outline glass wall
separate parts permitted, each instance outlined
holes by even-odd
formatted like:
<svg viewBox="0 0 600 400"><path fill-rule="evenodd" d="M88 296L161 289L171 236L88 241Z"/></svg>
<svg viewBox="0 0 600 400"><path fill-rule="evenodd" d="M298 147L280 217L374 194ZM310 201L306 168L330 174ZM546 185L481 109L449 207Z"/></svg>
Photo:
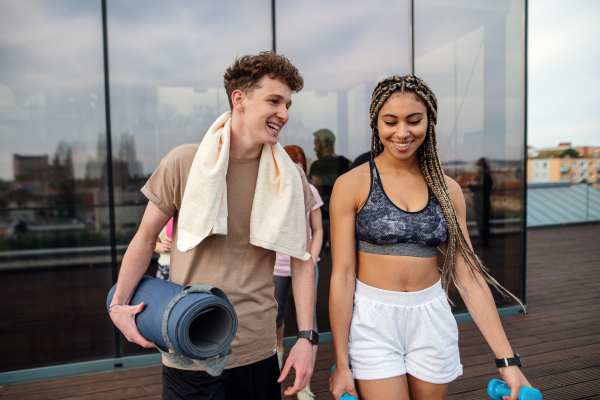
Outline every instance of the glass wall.
<svg viewBox="0 0 600 400"><path fill-rule="evenodd" d="M490 269L493 276L515 295L522 297L523 247L525 233L522 229L524 177L524 76L523 69L525 56L523 16L525 4L523 0L496 0L483 3L476 0L462 1L460 5L440 0L417 0L414 9L415 74L425 80L435 93L439 103L437 131L439 152L444 171L461 185L467 202L467 224L475 251Z"/></svg>
<svg viewBox="0 0 600 400"><path fill-rule="evenodd" d="M321 253L317 310L320 332L329 332L328 297L332 260L328 238L328 192L336 179L358 156L370 151L369 107L372 89L381 78L409 73L414 62L415 72L431 86L440 101L438 139L444 170L462 185L467 200L469 230L476 250L499 280L515 294L521 295L522 283L523 204L524 72L523 24L524 0L463 1L458 8L440 0L414 0L414 26L411 22L411 0L373 0L276 1L276 39L273 34L271 1L214 2L138 0L120 1L106 0L111 112L112 173L115 227L110 226L108 148L104 87L102 1L65 1L49 4L39 0L1 3L0 8L0 300L0 335L6 344L0 357L0 372L152 352L130 344L123 337L117 350L115 331L105 309L106 294L113 283L111 262L119 263L141 220L147 201L139 190L167 153L180 144L199 141L217 116L229 109L221 77L235 57L271 49L275 38L277 51L290 59L305 77L305 88L294 96L289 120L280 137L282 145L299 144L307 155L310 180L317 185L324 199L325 244ZM327 128L336 140L330 153L316 147L314 132ZM293 305L286 318L286 335L295 336L296 325ZM317 167L329 157L336 160L338 168L327 175ZM114 227L117 259L111 260L110 233ZM147 273L154 275L157 266L155 257Z"/></svg>
<svg viewBox="0 0 600 400"><path fill-rule="evenodd" d="M331 271L331 252L328 237L329 228L328 201L335 178L348 170L348 166L360 155L370 151L371 131L369 124L369 111L372 90L379 80L394 74L403 75L410 73L410 4L408 0L380 0L368 2L358 0L344 1L336 0L312 1L305 2L278 1L276 5L277 15L277 51L290 59L299 69L305 80L304 90L292 96L293 104L290 110L290 119L279 138L282 145L292 144L301 146L306 154L310 180L318 189L324 201L322 211L325 236L319 264L319 278L317 296L317 312L319 331L324 332L330 331L328 302ZM326 128L336 137L332 156L316 149L313 133ZM297 330L295 313L287 312L285 335L295 336ZM323 167L331 157L337 157L334 163L336 169L324 171Z"/></svg>
<svg viewBox="0 0 600 400"><path fill-rule="evenodd" d="M237 56L271 50L272 44L271 6L269 1L246 0L233 7L226 2L171 1L167 3L156 0L133 0L125 2L108 0L108 19L112 134L113 138L113 175L115 184L116 226L118 244L127 245L137 230L148 201L140 190L165 155L176 146L187 143L200 142L208 129L219 115L230 110L223 84L223 73ZM131 355L149 351L122 339L123 355ZM149 274L154 275L156 267L155 261L150 267ZM125 250L121 250L118 255L119 264Z"/></svg>
<svg viewBox="0 0 600 400"><path fill-rule="evenodd" d="M30 0L4 3L0 6L0 191L0 333L4 345L0 357L0 372L18 369L110 357L114 356L114 332L104 305L108 288L112 285L108 219L103 217L108 211L105 111L101 6L99 2L64 1L57 3Z"/></svg>

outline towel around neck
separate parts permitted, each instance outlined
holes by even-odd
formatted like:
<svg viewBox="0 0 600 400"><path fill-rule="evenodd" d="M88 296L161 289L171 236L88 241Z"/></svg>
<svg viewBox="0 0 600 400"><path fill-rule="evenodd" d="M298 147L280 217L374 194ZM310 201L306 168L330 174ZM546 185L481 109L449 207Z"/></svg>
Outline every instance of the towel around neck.
<svg viewBox="0 0 600 400"><path fill-rule="evenodd" d="M262 149L250 221L250 244L270 250L277 251L305 261L311 257L306 251L307 241L305 208L302 181L297 168L279 143L272 146L264 144ZM231 132L231 112L226 112L213 123L204 137L193 160L179 213L178 224L177 247L179 251L186 252L191 250L207 237L216 234L227 235L227 191L226 178L229 159Z"/></svg>

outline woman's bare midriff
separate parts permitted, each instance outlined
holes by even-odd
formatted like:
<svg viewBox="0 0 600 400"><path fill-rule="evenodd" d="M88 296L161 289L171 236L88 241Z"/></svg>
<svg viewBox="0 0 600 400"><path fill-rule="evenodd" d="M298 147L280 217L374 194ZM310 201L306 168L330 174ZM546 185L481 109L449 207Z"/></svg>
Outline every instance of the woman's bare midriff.
<svg viewBox="0 0 600 400"><path fill-rule="evenodd" d="M410 292L420 291L432 286L437 283L440 277L438 267L438 260L437 256L428 258L407 256L397 256L366 253L358 251L358 267L357 276L359 281L369 286L389 291Z"/></svg>

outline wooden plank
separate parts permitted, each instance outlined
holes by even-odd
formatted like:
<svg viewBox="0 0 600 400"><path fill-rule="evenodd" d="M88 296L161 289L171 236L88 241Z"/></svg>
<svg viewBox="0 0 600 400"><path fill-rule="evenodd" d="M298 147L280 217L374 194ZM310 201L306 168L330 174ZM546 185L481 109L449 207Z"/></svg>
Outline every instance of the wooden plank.
<svg viewBox="0 0 600 400"><path fill-rule="evenodd" d="M104 378L112 380L123 380L147 376L159 376L160 379L162 368L159 366L124 370L116 372L107 372L67 378L49 380L8 386L2 389L2 396L10 394L31 393L53 389L57 387L71 387L88 385Z"/></svg>
<svg viewBox="0 0 600 400"><path fill-rule="evenodd" d="M116 399L116 394L123 392L132 393L143 388L162 385L160 375L150 375L126 379L119 379L97 380L86 385L68 386L60 386L42 391L31 392L9 395L5 398L12 400L54 400L66 398L73 396L92 396L106 392L110 392L112 397Z"/></svg>
<svg viewBox="0 0 600 400"><path fill-rule="evenodd" d="M600 379L596 380L570 385L559 388L546 390L542 393L545 400L586 400L590 398L590 396L594 396L598 397L600 393Z"/></svg>

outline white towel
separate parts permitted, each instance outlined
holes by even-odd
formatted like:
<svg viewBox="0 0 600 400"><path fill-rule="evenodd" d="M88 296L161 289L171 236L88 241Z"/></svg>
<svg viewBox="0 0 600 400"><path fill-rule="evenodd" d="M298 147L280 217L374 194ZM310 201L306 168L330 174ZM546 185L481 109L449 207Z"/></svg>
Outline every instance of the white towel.
<svg viewBox="0 0 600 400"><path fill-rule="evenodd" d="M250 221L250 244L267 249L280 252L305 261L311 257L306 251L306 219L302 181L297 168L279 143L275 145L263 145ZM179 251L186 252L194 248L207 237L213 234L227 234L227 196L226 177L229 159L231 118L231 112L226 112L215 121L204 137L193 160L181 205L178 221L177 247Z"/></svg>

